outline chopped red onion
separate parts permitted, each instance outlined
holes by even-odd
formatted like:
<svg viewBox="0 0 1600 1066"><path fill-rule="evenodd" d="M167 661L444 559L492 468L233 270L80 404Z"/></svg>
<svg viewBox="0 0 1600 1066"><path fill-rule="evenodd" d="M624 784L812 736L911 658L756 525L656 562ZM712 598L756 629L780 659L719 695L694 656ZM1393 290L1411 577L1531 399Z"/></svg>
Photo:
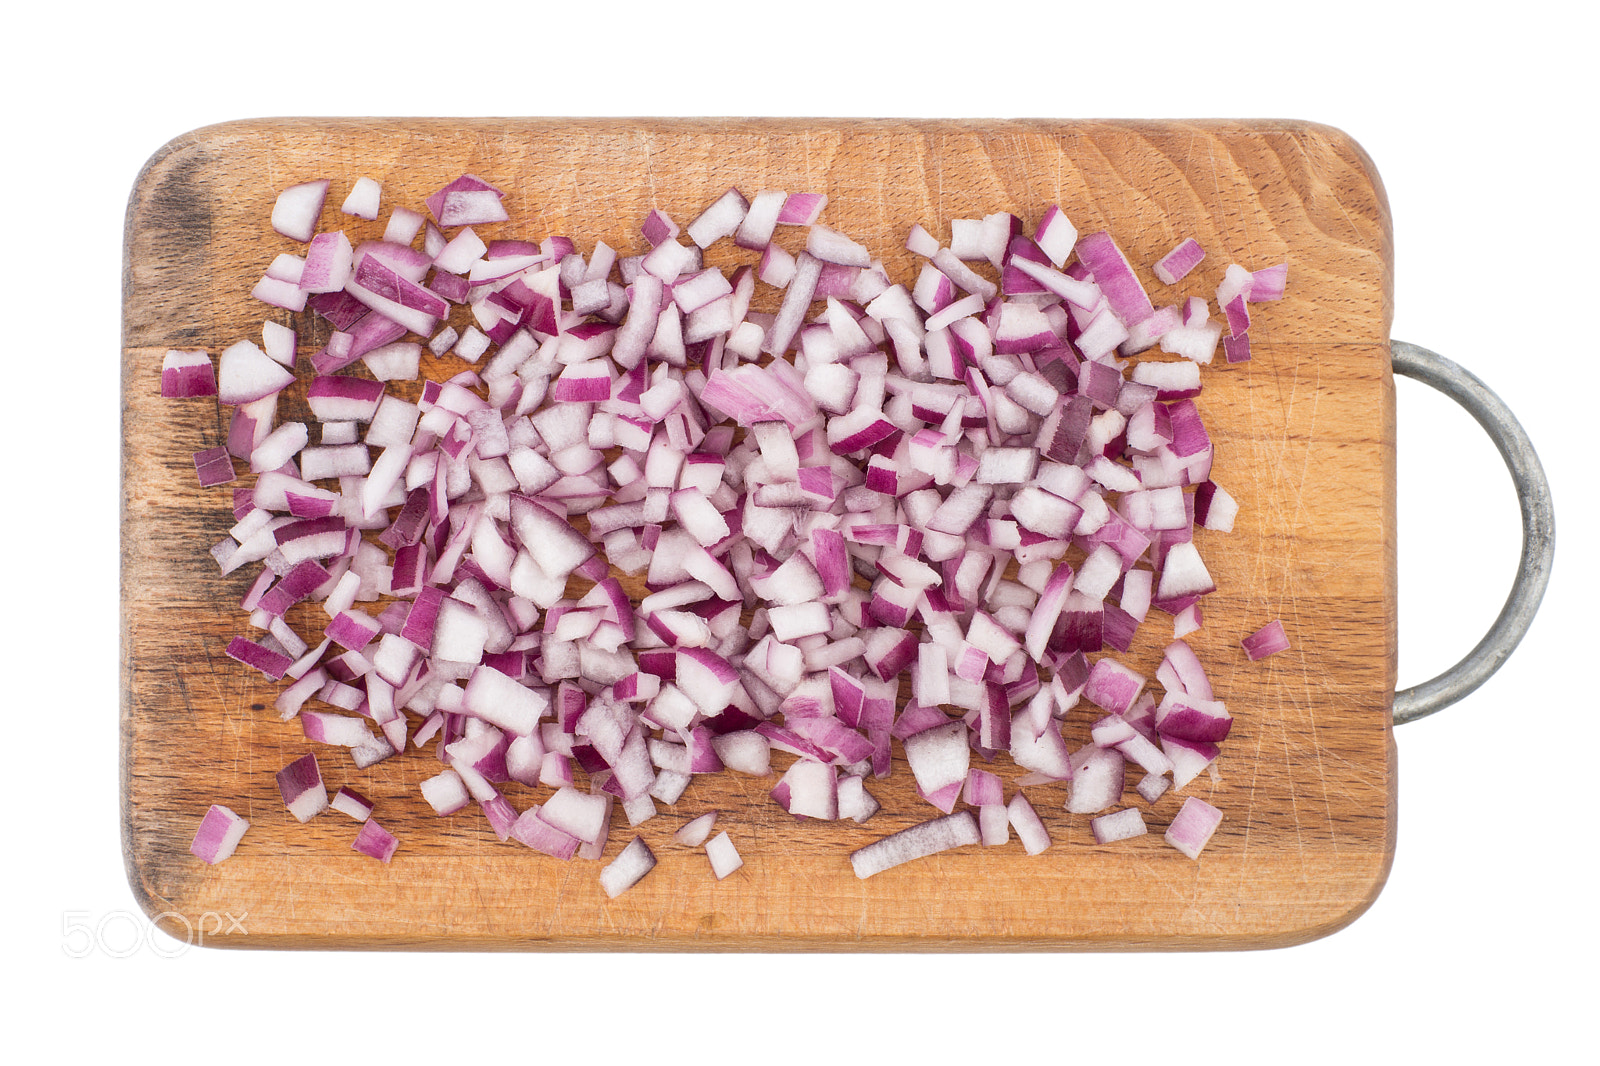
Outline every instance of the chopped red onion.
<svg viewBox="0 0 1600 1066"><path fill-rule="evenodd" d="M1001 804L979 806L978 811L978 818L981 842L985 847L1005 845L1010 839L1010 823L1008 806Z"/></svg>
<svg viewBox="0 0 1600 1066"><path fill-rule="evenodd" d="M1004 804L1002 779L988 771L972 768L969 772L963 794L963 800L971 806L979 807Z"/></svg>
<svg viewBox="0 0 1600 1066"><path fill-rule="evenodd" d="M353 247L342 231L315 232L330 183L308 182L280 196L273 226L309 247L270 265L255 295L281 308L309 307L334 326L304 396L321 429L276 421L278 395L294 383L296 332L276 323L224 350L215 373L205 351L168 353L163 395L212 395L235 408L226 445L195 455L202 485L232 481L232 457L249 459L256 486L236 496L232 534L212 551L224 571L264 562L242 605L267 636L234 639L227 654L291 685L275 705L313 740L348 747L358 768L436 739L443 772L420 783L425 800L443 816L477 801L496 834L560 859L601 857L616 798L633 825L678 800L699 773L769 774L772 747L798 755L771 795L796 817L865 821L880 810L863 777L888 775L899 736L921 797L947 814L854 853L858 876L963 843L1003 843L1014 826L1030 854L1051 842L1028 797L970 759L1007 750L1029 784L1070 779L1069 813L1097 813L1120 803L1126 762L1147 772L1138 790L1148 802L1212 765L1232 722L1187 645L1173 644L1155 675L1165 698L1101 648L1127 650L1153 602L1191 630L1213 585L1192 531L1232 529L1238 503L1209 480L1213 446L1194 398L1220 338L1231 362L1248 351L1249 304L1282 297L1287 266L1227 270L1214 320L1204 298L1156 308L1108 230L1084 236L1052 205L1030 238L1009 212L953 222L948 249L918 226L906 246L928 261L913 290L892 281L864 244L818 223L826 195L726 191L686 229L655 210L640 229L649 249L627 256L599 242L586 258L568 237L516 241L469 228L509 220L502 190L468 173L427 198L436 224L398 207L381 240ZM725 238L760 254L759 280L786 290L776 315L751 311L757 267L706 268L700 251ZM402 400L384 383L418 377L422 345L478 366ZM346 785L332 805L366 822L356 848L388 862L395 839L370 820L371 804ZM328 802L314 758L286 767L285 804L314 812ZM649 872L655 857L639 837L601 874L612 897ZM1083 697L1107 712L1088 747L1070 754L1059 723ZM330 617L321 646L310 651L286 615L310 598ZM1154 266L1158 279L1176 285L1205 254L1188 239ZM1094 819L1097 840L1144 831L1137 809ZM555 795L520 814L498 784L552 785ZM343 212L375 220L382 190L362 178ZM719 879L741 863L725 832L704 845ZM612 571L642 573L652 594L631 605ZM682 827L680 841L706 843L714 814ZM916 702L896 714L895 687L908 667ZM1118 360L1159 346L1182 361ZM361 359L373 379L335 373ZM372 616L355 604L397 597ZM305 708L313 698L349 715Z"/></svg>
<svg viewBox="0 0 1600 1066"><path fill-rule="evenodd" d="M703 249L720 239L734 234L744 220L750 204L736 188L730 188L687 227L687 234L699 248Z"/></svg>
<svg viewBox="0 0 1600 1066"><path fill-rule="evenodd" d="M282 677L293 663L293 657L243 637L234 637L224 652L231 658L259 670L270 680L276 680Z"/></svg>
<svg viewBox="0 0 1600 1066"><path fill-rule="evenodd" d="M1242 333L1235 335L1229 335L1221 337L1227 362L1232 364L1249 361L1251 357L1249 337L1248 333Z"/></svg>
<svg viewBox="0 0 1600 1066"><path fill-rule="evenodd" d="M471 174L465 174L428 197L425 202L440 226L447 227L483 224L507 220L509 216L501 202L503 191Z"/></svg>
<svg viewBox="0 0 1600 1066"><path fill-rule="evenodd" d="M1192 238L1187 238L1154 265L1153 271L1162 282L1168 285L1174 285L1191 271L1205 256L1204 249Z"/></svg>
<svg viewBox="0 0 1600 1066"><path fill-rule="evenodd" d="M907 759L918 786L925 794L931 794L949 786L964 784L970 767L970 747L963 722L955 721L905 737L904 743Z"/></svg>
<svg viewBox="0 0 1600 1066"><path fill-rule="evenodd" d="M601 885L609 898L615 898L635 885L654 868L657 862L656 857L641 837L636 836L610 864L603 868L600 874Z"/></svg>
<svg viewBox="0 0 1600 1066"><path fill-rule="evenodd" d="M1096 843L1101 844L1111 843L1146 834L1147 828L1140 811L1136 807L1127 809L1091 819L1090 824Z"/></svg>
<svg viewBox="0 0 1600 1066"><path fill-rule="evenodd" d="M1250 661L1256 661L1289 649L1290 645L1283 628L1281 620L1275 619L1252 634L1242 639L1241 643Z"/></svg>
<svg viewBox="0 0 1600 1066"><path fill-rule="evenodd" d="M1101 748L1091 743L1073 755L1070 786L1066 808L1070 813L1085 814L1097 813L1119 802L1124 788L1124 757L1119 750Z"/></svg>
<svg viewBox="0 0 1600 1066"><path fill-rule="evenodd" d="M1285 292L1287 280L1288 264L1286 262L1254 271L1251 275L1248 297L1249 302L1263 302L1281 300Z"/></svg>
<svg viewBox="0 0 1600 1066"><path fill-rule="evenodd" d="M863 777L851 775L842 778L838 781L836 790L838 818L849 818L859 823L865 823L882 808L875 796L866 790Z"/></svg>
<svg viewBox="0 0 1600 1066"><path fill-rule="evenodd" d="M1155 803L1171 786L1172 782L1166 776L1155 774L1148 774L1136 784L1136 789L1143 798L1149 803Z"/></svg>
<svg viewBox="0 0 1600 1066"><path fill-rule="evenodd" d="M210 355L206 351L170 350L164 356L161 379L161 396L171 398L184 398L218 395L218 387Z"/></svg>
<svg viewBox="0 0 1600 1066"><path fill-rule="evenodd" d="M1102 658L1095 663L1091 669L1083 694L1089 701L1114 715L1126 714L1145 687L1146 679L1131 669L1109 658Z"/></svg>
<svg viewBox="0 0 1600 1066"><path fill-rule="evenodd" d="M713 746L717 756L726 768L755 776L766 776L770 771L770 743L764 736L749 730L739 730L713 737Z"/></svg>
<svg viewBox="0 0 1600 1066"><path fill-rule="evenodd" d="M1165 841L1191 859L1197 859L1213 835L1223 816L1220 810L1199 798L1191 796L1187 798L1165 834Z"/></svg>
<svg viewBox="0 0 1600 1066"><path fill-rule="evenodd" d="M698 846L706 841L716 820L716 812L711 812L693 819L680 828L674 835L674 839L679 843L691 846Z"/></svg>
<svg viewBox="0 0 1600 1066"><path fill-rule="evenodd" d="M1227 737L1232 728L1232 719L1223 703L1169 692L1163 699L1157 709L1155 722L1157 731L1163 735L1190 741L1219 742Z"/></svg>
<svg viewBox="0 0 1600 1066"><path fill-rule="evenodd" d="M1076 246L1078 239L1078 231L1058 205L1052 204L1044 213L1035 231L1034 240L1039 249L1053 266L1060 268Z"/></svg>
<svg viewBox="0 0 1600 1066"><path fill-rule="evenodd" d="M705 849L714 873L719 881L729 876L743 865L743 861L726 831L722 831L705 843Z"/></svg>
<svg viewBox="0 0 1600 1066"><path fill-rule="evenodd" d="M420 790L424 798L440 817L452 814L466 806L471 798L463 781L454 770L446 769L437 776L423 780L420 784Z"/></svg>
<svg viewBox="0 0 1600 1066"><path fill-rule="evenodd" d="M1160 739L1161 749L1173 766L1171 788L1181 789L1212 764L1219 751L1216 744L1206 741L1195 741L1183 739L1167 734L1161 734Z"/></svg>
<svg viewBox="0 0 1600 1066"><path fill-rule="evenodd" d="M213 865L230 858L251 824L224 805L212 805L202 819L190 848L190 852L202 861Z"/></svg>
<svg viewBox="0 0 1600 1066"><path fill-rule="evenodd" d="M309 242L312 238L331 183L327 179L302 183L288 188L278 195L273 209L271 219L272 228L282 235L301 242Z"/></svg>
<svg viewBox="0 0 1600 1066"><path fill-rule="evenodd" d="M230 483L236 479L236 472L226 448L218 447L193 453L193 459L199 484L204 488Z"/></svg>
<svg viewBox="0 0 1600 1066"><path fill-rule="evenodd" d="M343 213L367 220L377 220L381 199L381 186L370 177L362 177L357 179L341 207Z"/></svg>
<svg viewBox="0 0 1600 1066"><path fill-rule="evenodd" d="M1143 321L1155 311L1145 291L1129 265L1125 256L1107 230L1081 237L1075 248L1080 261L1092 275L1104 294L1112 312L1126 326L1130 327Z"/></svg>
<svg viewBox="0 0 1600 1066"><path fill-rule="evenodd" d="M398 847L398 840L378 823L375 819L366 818L352 845L352 849L385 863L389 863Z"/></svg>
<svg viewBox="0 0 1600 1066"><path fill-rule="evenodd" d="M563 787L555 792L540 808L540 818L549 825L581 841L594 841L604 832L608 805L602 796L587 794L570 787Z"/></svg>
<svg viewBox="0 0 1600 1066"><path fill-rule="evenodd" d="M295 380L293 372L272 359L251 341L241 340L225 349L221 355L218 373L218 398L220 403L228 405L242 405L257 401L281 391Z"/></svg>
<svg viewBox="0 0 1600 1066"><path fill-rule="evenodd" d="M329 799L315 755L309 753L281 769L276 776L281 796L285 805L300 822L307 822L329 806Z"/></svg>
<svg viewBox="0 0 1600 1066"><path fill-rule="evenodd" d="M512 826L509 835L530 848L541 853L564 861L569 860L575 855L581 843L577 838L551 825L540 817L540 807L534 806L523 812Z"/></svg>
<svg viewBox="0 0 1600 1066"><path fill-rule="evenodd" d="M341 812L360 822L367 821L373 809L374 804L359 792L347 786L342 786L329 803L332 808Z"/></svg>
<svg viewBox="0 0 1600 1066"><path fill-rule="evenodd" d="M912 826L857 850L849 856L857 878L864 879L903 863L962 846L979 844L981 839L977 823L970 811L962 811Z"/></svg>
<svg viewBox="0 0 1600 1066"><path fill-rule="evenodd" d="M1011 828L1015 830L1028 855L1037 855L1051 846L1051 839L1045 826L1023 792L1017 791L1006 808Z"/></svg>
<svg viewBox="0 0 1600 1066"><path fill-rule="evenodd" d="M794 193L787 196L776 220L778 224L787 225L810 226L819 218L828 201L828 195L820 193Z"/></svg>

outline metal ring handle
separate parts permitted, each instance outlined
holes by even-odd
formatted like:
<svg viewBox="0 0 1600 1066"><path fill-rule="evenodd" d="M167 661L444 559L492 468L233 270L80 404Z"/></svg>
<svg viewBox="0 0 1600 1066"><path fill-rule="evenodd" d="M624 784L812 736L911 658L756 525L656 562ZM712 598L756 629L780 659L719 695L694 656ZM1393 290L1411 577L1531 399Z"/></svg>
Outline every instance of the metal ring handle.
<svg viewBox="0 0 1600 1066"><path fill-rule="evenodd" d="M1523 541L1519 568L1510 593L1490 631L1463 659L1435 678L1395 693L1392 721L1397 725L1423 718L1460 700L1478 688L1501 667L1529 629L1547 585L1554 555L1554 512L1548 481L1528 436L1506 405L1473 374L1434 352L1403 341L1390 340L1393 372L1425 383L1452 398L1475 418L1496 445L1511 475L1522 513Z"/></svg>

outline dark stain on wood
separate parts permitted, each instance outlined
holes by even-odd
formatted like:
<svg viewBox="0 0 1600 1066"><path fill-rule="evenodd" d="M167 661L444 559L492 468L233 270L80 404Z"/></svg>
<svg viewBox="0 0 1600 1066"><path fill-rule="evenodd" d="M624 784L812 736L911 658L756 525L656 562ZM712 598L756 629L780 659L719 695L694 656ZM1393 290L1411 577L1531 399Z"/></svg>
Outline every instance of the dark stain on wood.
<svg viewBox="0 0 1600 1066"><path fill-rule="evenodd" d="M149 159L133 188L126 215L123 285L125 301L124 338L125 346L206 346L212 326L208 302L201 299L214 233L214 211L211 188L213 156L205 141L189 135L170 143Z"/></svg>

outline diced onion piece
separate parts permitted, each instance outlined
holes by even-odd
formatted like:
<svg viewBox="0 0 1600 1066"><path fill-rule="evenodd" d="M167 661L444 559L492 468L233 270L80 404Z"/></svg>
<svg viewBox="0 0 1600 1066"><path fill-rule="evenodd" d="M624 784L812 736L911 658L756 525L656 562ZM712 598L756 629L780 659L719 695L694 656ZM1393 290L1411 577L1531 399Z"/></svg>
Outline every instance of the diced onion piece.
<svg viewBox="0 0 1600 1066"><path fill-rule="evenodd" d="M717 240L734 234L746 216L750 204L736 188L730 188L687 227L687 233L697 246L703 249L709 246Z"/></svg>
<svg viewBox="0 0 1600 1066"><path fill-rule="evenodd" d="M605 819L610 809L603 796L584 793L569 786L557 790L540 808L540 819L581 841L591 842L597 840L605 830Z"/></svg>
<svg viewBox="0 0 1600 1066"><path fill-rule="evenodd" d="M354 183L350 192L340 208L343 213L368 220L375 220L379 212L381 197L381 186L371 178L362 176Z"/></svg>
<svg viewBox="0 0 1600 1066"><path fill-rule="evenodd" d="M1073 766L1066 809L1071 813L1098 813L1120 801L1124 783L1124 757L1120 751L1089 745L1073 756Z"/></svg>
<svg viewBox="0 0 1600 1066"><path fill-rule="evenodd" d="M182 398L218 395L217 381L209 354L204 351L168 350L164 358L161 379L161 396L169 398Z"/></svg>
<svg viewBox="0 0 1600 1066"><path fill-rule="evenodd" d="M1007 808L1010 825L1016 832L1028 855L1037 855L1050 847L1051 840L1047 830L1034 808L1022 792L1018 791L1014 795Z"/></svg>
<svg viewBox="0 0 1600 1066"><path fill-rule="evenodd" d="M724 879L743 866L743 860L726 832L722 831L705 843L705 848L714 873L718 880Z"/></svg>
<svg viewBox="0 0 1600 1066"><path fill-rule="evenodd" d="M603 868L600 874L601 886L609 898L615 898L634 886L655 867L657 859L641 837L636 836L610 864Z"/></svg>
<svg viewBox="0 0 1600 1066"><path fill-rule="evenodd" d="M674 839L679 843L691 846L698 846L706 841L716 820L717 812L711 812L691 820L674 833Z"/></svg>
<svg viewBox="0 0 1600 1066"><path fill-rule="evenodd" d="M202 819L189 851L204 862L215 865L232 856L244 834L251 824L224 805L212 805Z"/></svg>
<svg viewBox="0 0 1600 1066"><path fill-rule="evenodd" d="M1146 834L1148 829L1138 808L1128 808L1123 810L1091 819L1090 825L1097 844L1107 844Z"/></svg>
<svg viewBox="0 0 1600 1066"><path fill-rule="evenodd" d="M981 839L977 822L969 811L960 812L923 822L881 839L852 853L850 860L857 877L863 880L900 864L962 846L979 844Z"/></svg>
<svg viewBox="0 0 1600 1066"><path fill-rule="evenodd" d="M1207 845L1224 816L1220 810L1197 797L1190 796L1186 800L1163 837L1167 843L1191 859L1197 859Z"/></svg>
<svg viewBox="0 0 1600 1066"><path fill-rule="evenodd" d="M331 808L341 812L360 822L366 821L373 810L373 803L359 792L347 785L341 787L330 802Z"/></svg>
<svg viewBox="0 0 1600 1066"><path fill-rule="evenodd" d="M1240 641L1250 661L1256 661L1289 649L1290 645L1280 620L1276 619Z"/></svg>
<svg viewBox="0 0 1600 1066"><path fill-rule="evenodd" d="M315 755L308 753L280 770L276 776L283 803L300 822L307 822L329 806L329 799Z"/></svg>
<svg viewBox="0 0 1600 1066"><path fill-rule="evenodd" d="M313 237L330 185L329 180L316 180L289 187L279 194L272 211L271 222L273 230L296 241L309 242Z"/></svg>
<svg viewBox="0 0 1600 1066"><path fill-rule="evenodd" d="M978 814L981 842L985 847L1003 845L1009 841L1010 833L1009 808L1005 805L986 805L978 808Z"/></svg>
<svg viewBox="0 0 1600 1066"><path fill-rule="evenodd" d="M352 849L388 864L398 847L398 840L374 819L368 818L364 822L352 845Z"/></svg>
<svg viewBox="0 0 1600 1066"><path fill-rule="evenodd" d="M465 807L470 800L470 796L462 780L454 770L447 769L438 775L421 781L421 793L439 816L447 816Z"/></svg>
<svg viewBox="0 0 1600 1066"><path fill-rule="evenodd" d="M218 402L227 405L247 404L281 391L296 379L293 372L270 358L253 342L241 340L228 347L221 355L218 373Z"/></svg>
<svg viewBox="0 0 1600 1066"><path fill-rule="evenodd" d="M500 200L505 194L499 189L472 174L464 174L426 198L426 203L439 225L445 227L482 224L507 220L509 216Z"/></svg>
<svg viewBox="0 0 1600 1066"><path fill-rule="evenodd" d="M1204 249L1191 237L1184 240L1154 265L1153 272L1164 283L1168 285L1175 284L1190 272L1205 256Z"/></svg>

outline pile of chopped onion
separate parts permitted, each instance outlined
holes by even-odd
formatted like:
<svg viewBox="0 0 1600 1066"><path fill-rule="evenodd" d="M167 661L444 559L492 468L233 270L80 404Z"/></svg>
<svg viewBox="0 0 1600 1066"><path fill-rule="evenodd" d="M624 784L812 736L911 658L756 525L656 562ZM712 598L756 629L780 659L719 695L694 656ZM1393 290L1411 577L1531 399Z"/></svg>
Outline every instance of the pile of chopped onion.
<svg viewBox="0 0 1600 1066"><path fill-rule="evenodd" d="M300 337L275 321L220 353L172 351L162 367L164 396L214 396L234 410L225 446L195 456L202 486L234 481L233 458L248 463L254 483L233 490L235 525L211 551L224 574L262 564L242 603L254 632L234 637L226 653L274 680L288 680L275 708L313 743L347 748L357 769L430 744L441 766L418 777L422 799L443 817L476 802L497 836L560 859L600 859L618 806L630 828L675 803L701 773L770 774L773 750L793 756L770 797L796 818L869 820L881 807L867 785L890 774L896 738L933 817L852 854L858 877L949 848L1019 840L1034 855L1052 841L1024 787L1067 781L1067 811L1087 815L1101 845L1147 833L1142 812L1121 806L1129 768L1145 803L1185 786L1214 763L1233 722L1184 636L1203 624L1200 601L1215 590L1194 530L1231 530L1238 504L1210 475L1214 450L1196 399L1219 342L1232 363L1248 357L1249 304L1282 297L1287 267L1227 268L1214 317L1202 296L1156 305L1109 231L1082 235L1055 205L1032 228L1008 212L952 221L948 246L917 225L906 244L923 262L915 279L891 279L871 249L820 222L826 195L729 189L685 227L653 210L632 250L483 232L510 221L501 189L469 173L427 198L429 216L395 206L378 241L320 228L330 181L303 182L280 194L271 225L303 249L274 258L252 295L277 309L314 312L332 327L303 381L295 373ZM277 775L286 808L303 822L331 806L315 756L307 753ZM1153 679L1118 661L1153 608L1174 618L1174 636ZM362 824L354 849L388 862L397 846L364 796L345 785L331 804ZM719 879L740 867L738 850L709 814L681 828L678 842L704 848ZM1191 796L1165 838L1195 858L1222 814ZM208 863L228 857L247 823L213 806L194 849ZM599 875L609 896L627 890L657 863L638 836ZM1152 267L1175 285L1205 254L1191 238ZM344 214L375 221L382 190L363 177L343 201ZM456 376L415 386L423 349L464 361ZM731 274L703 264L703 249L726 239L752 256ZM1061 724L1081 703L1094 719L1090 743L1070 751ZM300 385L316 424L277 421L279 397ZM972 764L1005 753L1025 773L1008 799L1000 776ZM302 601L320 606L320 633L287 621ZM775 314L751 309L758 285L783 291ZM616 575L642 575L649 595L632 601ZM542 804L522 806L515 785L553 789ZM1252 658L1276 644L1260 633L1245 643Z"/></svg>

